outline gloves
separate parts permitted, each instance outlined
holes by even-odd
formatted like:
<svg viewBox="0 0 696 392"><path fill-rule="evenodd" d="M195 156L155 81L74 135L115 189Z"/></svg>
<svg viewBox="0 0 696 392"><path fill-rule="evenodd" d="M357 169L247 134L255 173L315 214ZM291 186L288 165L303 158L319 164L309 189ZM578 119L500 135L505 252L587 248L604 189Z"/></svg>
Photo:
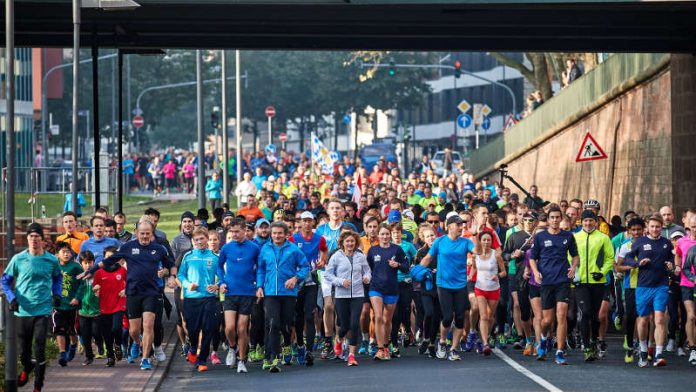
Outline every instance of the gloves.
<svg viewBox="0 0 696 392"><path fill-rule="evenodd" d="M19 310L19 306L17 300L15 299L11 301L9 305L9 310L15 312Z"/></svg>
<svg viewBox="0 0 696 392"><path fill-rule="evenodd" d="M60 306L62 297L58 295L53 295L53 307L56 308Z"/></svg>
<svg viewBox="0 0 696 392"><path fill-rule="evenodd" d="M603 277L604 275L602 273L598 272L592 272L591 275L594 281L600 281Z"/></svg>

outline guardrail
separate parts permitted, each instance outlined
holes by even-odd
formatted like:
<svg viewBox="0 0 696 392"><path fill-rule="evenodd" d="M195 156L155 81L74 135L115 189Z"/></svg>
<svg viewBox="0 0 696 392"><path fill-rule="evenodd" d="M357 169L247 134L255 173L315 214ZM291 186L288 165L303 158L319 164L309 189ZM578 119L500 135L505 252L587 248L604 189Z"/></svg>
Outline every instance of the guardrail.
<svg viewBox="0 0 696 392"><path fill-rule="evenodd" d="M615 54L592 70L587 73L533 111L530 115L511 128L471 154L471 170L478 178L494 171L499 164L508 162L580 119L612 99L641 83L661 70L669 63L670 54Z"/></svg>

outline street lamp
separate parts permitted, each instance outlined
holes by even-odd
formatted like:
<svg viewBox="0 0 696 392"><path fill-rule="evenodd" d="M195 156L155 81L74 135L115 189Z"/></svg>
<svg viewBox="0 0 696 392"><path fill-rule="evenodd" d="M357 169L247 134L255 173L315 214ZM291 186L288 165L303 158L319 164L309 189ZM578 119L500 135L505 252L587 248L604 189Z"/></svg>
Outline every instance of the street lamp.
<svg viewBox="0 0 696 392"><path fill-rule="evenodd" d="M364 109L364 113L366 114L368 122L370 128L373 132L373 138L377 138L377 127L373 127L373 116L375 115L376 111L374 108L369 105Z"/></svg>

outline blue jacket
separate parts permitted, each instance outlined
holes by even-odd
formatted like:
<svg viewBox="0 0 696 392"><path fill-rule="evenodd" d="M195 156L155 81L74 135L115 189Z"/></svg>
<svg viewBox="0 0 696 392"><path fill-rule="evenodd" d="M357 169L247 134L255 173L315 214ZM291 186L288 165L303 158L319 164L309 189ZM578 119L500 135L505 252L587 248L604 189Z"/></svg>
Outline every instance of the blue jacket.
<svg viewBox="0 0 696 392"><path fill-rule="evenodd" d="M218 255L209 249L192 249L184 254L177 276L182 285L184 294L184 298L199 298L216 297L217 294L208 292L206 286L216 284L217 277L219 282L221 277L217 276L218 270ZM189 286L195 282L198 286L196 290L190 291Z"/></svg>
<svg viewBox="0 0 696 392"><path fill-rule="evenodd" d="M218 266L218 276L222 277L220 284L227 284L227 289L226 296L256 296L256 284L257 264L260 248L255 241L245 240L240 243L233 241L228 243L223 246L220 252Z"/></svg>
<svg viewBox="0 0 696 392"><path fill-rule="evenodd" d="M432 290L433 286L433 274L431 269L420 265L421 264L417 264L412 266L410 270L410 274L414 281L424 283L425 289L428 291Z"/></svg>
<svg viewBox="0 0 696 392"><path fill-rule="evenodd" d="M82 207L84 207L87 205L85 200L82 194L78 193L77 195L78 201L76 212L77 215L80 216L82 215ZM72 194L68 192L65 196L64 208L64 212L71 211L72 211Z"/></svg>
<svg viewBox="0 0 696 392"><path fill-rule="evenodd" d="M222 190L223 184L221 179L213 180L212 178L207 181L205 188L205 191L209 193L208 197L211 199L222 199Z"/></svg>
<svg viewBox="0 0 696 392"><path fill-rule="evenodd" d="M258 261L257 278L257 288L264 288L264 296L291 296L296 297L301 283L305 280L309 272L309 265L303 252L293 243L286 241L283 245L279 246L274 245L272 241L268 241L261 249ZM292 277L298 277L298 282L292 290L285 288L285 282Z"/></svg>

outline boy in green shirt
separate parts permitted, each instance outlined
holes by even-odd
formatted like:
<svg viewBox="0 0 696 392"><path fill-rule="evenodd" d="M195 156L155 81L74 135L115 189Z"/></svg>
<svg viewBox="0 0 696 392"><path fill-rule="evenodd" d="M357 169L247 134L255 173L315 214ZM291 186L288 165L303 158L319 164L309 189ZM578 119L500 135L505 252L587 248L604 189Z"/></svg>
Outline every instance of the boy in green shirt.
<svg viewBox="0 0 696 392"><path fill-rule="evenodd" d="M104 347L99 328L99 320L98 318L100 314L99 299L95 294L93 290L93 278L82 281L78 289L76 297L80 303L79 314L80 337L83 343L86 360L81 365L86 366L92 364L95 356L94 355L91 342L94 338L97 347ZM83 270L88 270L93 266L94 260L94 255L89 251L84 251L80 256L80 263Z"/></svg>
<svg viewBox="0 0 696 392"><path fill-rule="evenodd" d="M68 362L73 360L75 356L77 348L77 340L75 328L75 323L79 306L79 301L76 295L81 282L75 277L84 272L81 266L75 261L74 254L68 242L58 242L56 245L56 252L60 265L60 269L62 276L62 286L61 290L62 298L60 304L53 313L53 333L56 338L60 353L59 356L59 364L64 367ZM67 341L70 341L69 348Z"/></svg>

